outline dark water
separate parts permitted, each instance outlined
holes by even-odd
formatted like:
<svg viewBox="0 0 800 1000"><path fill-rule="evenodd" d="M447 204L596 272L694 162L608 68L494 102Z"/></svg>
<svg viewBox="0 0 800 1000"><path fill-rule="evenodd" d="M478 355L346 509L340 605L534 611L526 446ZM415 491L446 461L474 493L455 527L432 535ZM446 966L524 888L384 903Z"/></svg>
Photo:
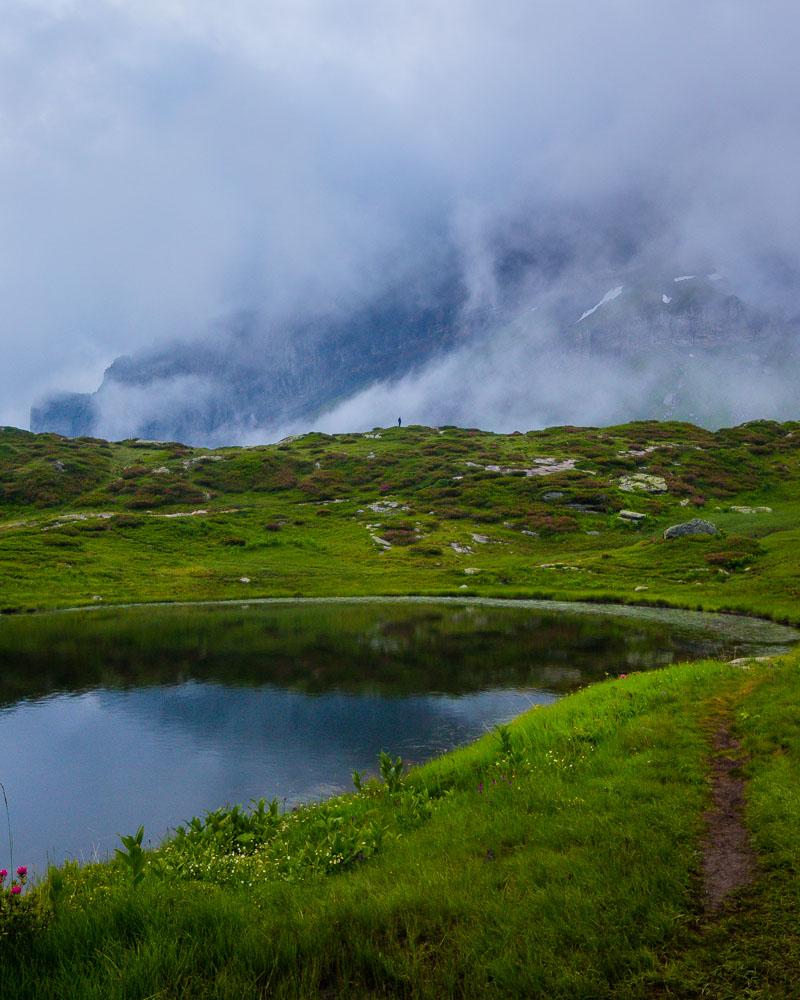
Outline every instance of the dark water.
<svg viewBox="0 0 800 1000"><path fill-rule="evenodd" d="M676 660L748 651L750 641L673 617L668 620L568 613L551 609L415 603L317 603L132 609L0 619L0 778L8 794L14 838L14 861L42 869L47 859L104 857L117 843L117 834L132 832L143 822L150 841L157 841L178 823L222 804L273 796L289 805L349 788L352 769L372 769L381 748L418 762L469 740L534 704L543 704L605 675L657 667ZM4 818L0 826L0 861L9 867Z"/></svg>

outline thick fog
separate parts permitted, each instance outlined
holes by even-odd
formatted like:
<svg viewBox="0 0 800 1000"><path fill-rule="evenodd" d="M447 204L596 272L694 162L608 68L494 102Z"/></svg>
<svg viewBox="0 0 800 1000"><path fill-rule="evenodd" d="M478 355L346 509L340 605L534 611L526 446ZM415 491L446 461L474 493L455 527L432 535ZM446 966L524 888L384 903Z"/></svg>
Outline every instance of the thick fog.
<svg viewBox="0 0 800 1000"><path fill-rule="evenodd" d="M548 302L579 289L587 309L636 267L719 269L743 299L788 317L797 316L800 267L800 11L790 0L690 0L404 1L342 0L5 0L0 27L0 422L27 427L29 406L52 390L94 390L114 357L180 340L209 337L221 318L246 308L268 318L265 331L305 317L346 313L390 287L415 286L454 259L470 291L464 310L490 316L497 299L497 248L511 237L538 249L525 302ZM330 431L396 419L447 420L507 428L559 422L601 422L636 413L661 376L655 363L637 373L575 361L564 367L545 310L529 314L523 337L501 325L479 357L467 346L404 378L366 389L315 422ZM733 416L770 416L791 406L798 372L789 370L777 390L774 374L697 373L697 397L735 382L743 403ZM112 438L130 433L133 417L173 398L214 392L213 381L168 385L160 402L110 394L104 402L102 431ZM230 434L247 441L288 429L230 427ZM547 259L550 246L558 248L559 266Z"/></svg>

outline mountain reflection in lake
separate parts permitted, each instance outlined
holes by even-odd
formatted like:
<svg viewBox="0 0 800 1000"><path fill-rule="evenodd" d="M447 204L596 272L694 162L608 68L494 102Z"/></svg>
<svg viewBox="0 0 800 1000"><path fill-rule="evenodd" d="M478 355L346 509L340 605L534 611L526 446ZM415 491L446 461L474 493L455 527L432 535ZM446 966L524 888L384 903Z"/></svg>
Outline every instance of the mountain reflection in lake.
<svg viewBox="0 0 800 1000"><path fill-rule="evenodd" d="M473 738L534 704L544 704L581 685L605 676L725 651L723 639L668 623L515 608L446 604L324 604L138 608L0 619L0 776L9 796L17 862L42 868L46 858L106 856L118 838L142 824L155 842L179 822L225 803L275 797L290 805L349 788L352 770L372 769L381 748L418 762ZM7 844L3 844L0 859L8 867Z"/></svg>

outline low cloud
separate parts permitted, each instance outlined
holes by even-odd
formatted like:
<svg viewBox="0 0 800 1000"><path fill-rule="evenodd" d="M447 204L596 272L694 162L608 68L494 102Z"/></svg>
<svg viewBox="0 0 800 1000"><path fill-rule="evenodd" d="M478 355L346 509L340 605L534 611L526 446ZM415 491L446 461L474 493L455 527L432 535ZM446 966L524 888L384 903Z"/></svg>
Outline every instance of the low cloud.
<svg viewBox="0 0 800 1000"><path fill-rule="evenodd" d="M563 0L540 3L418 0L402 4L350 0L333 8L321 0L233 0L223 5L205 0L7 0L0 32L0 209L5 235L0 251L0 421L19 424L31 403L54 388L90 389L114 357L193 339L213 344L219 319L246 308L264 317L257 354L266 359L280 333L316 316L345 316L390 287L429 288L431 273L457 266L467 290L465 322L507 305L509 247L527 260L520 303L585 292L587 309L614 283L617 270L658 266L722 268L741 297L788 317L800 315L796 288L800 269L800 85L797 56L798 11L790 0L710 0L706 3ZM492 346L467 347L402 380L370 388L324 417L327 424L370 421L381 410L497 427L620 419L634 413L665 372L558 360L558 342L531 326L522 339L507 337L500 323ZM121 437L188 388L184 382L141 399L134 390L101 399L102 432ZM795 374L741 373L748 383L746 412L773 413ZM697 399L718 391L698 374Z"/></svg>

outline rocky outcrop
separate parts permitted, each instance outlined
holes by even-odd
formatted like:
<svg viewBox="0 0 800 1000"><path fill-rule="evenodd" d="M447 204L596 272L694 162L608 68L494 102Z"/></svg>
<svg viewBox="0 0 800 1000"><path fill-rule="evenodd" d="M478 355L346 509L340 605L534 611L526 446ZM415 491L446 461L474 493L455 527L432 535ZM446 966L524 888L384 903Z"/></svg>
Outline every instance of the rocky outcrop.
<svg viewBox="0 0 800 1000"><path fill-rule="evenodd" d="M667 481L662 477L645 473L635 473L620 478L619 485L619 489L626 492L664 493L668 491Z"/></svg>

